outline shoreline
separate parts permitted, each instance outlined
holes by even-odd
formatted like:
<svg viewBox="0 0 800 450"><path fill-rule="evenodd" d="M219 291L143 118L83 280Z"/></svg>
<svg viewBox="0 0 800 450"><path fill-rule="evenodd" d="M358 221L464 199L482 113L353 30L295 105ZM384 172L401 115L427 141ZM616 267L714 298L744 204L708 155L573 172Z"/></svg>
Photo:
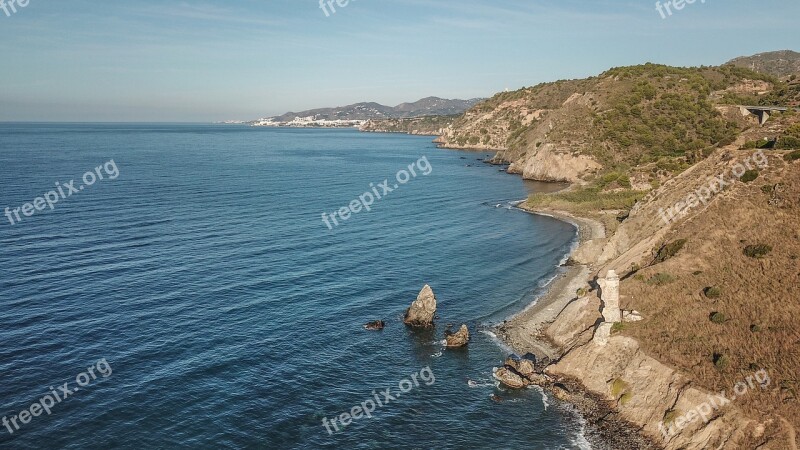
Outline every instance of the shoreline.
<svg viewBox="0 0 800 450"><path fill-rule="evenodd" d="M523 200L514 207L531 214L550 217L574 225L577 230L577 242L565 256L570 257L581 251L589 263L559 266L567 269L545 287L544 293L534 300L523 310L511 316L494 329L496 336L519 355L535 354L537 361L543 360L548 364L558 361L566 354L544 336L544 330L559 317L566 307L578 298L577 290L589 286L593 278L594 264L600 256L600 249L593 245L589 248L592 241L606 238L606 230L603 224L593 219L578 216L562 211L544 209L540 210L525 208ZM616 409L614 404L587 390L580 379L561 379L558 387L552 393L557 399L573 406L585 421L586 429L583 435L595 449L625 448L655 449L660 447L640 432L639 427L625 420Z"/></svg>
<svg viewBox="0 0 800 450"><path fill-rule="evenodd" d="M552 361L560 357L559 350L541 336L543 329L557 318L567 305L577 298L577 290L587 285L592 271L591 265L581 264L577 265L561 265L565 270L546 286L543 293L521 311L511 316L495 329L496 333L504 343L521 355L532 353L539 359L546 357ZM577 230L577 242L565 256L569 258L589 242L605 236L605 229L602 224L591 219L578 217L562 211L550 210L534 210L523 207L524 201L514 206L519 210L535 215L550 217L573 225Z"/></svg>

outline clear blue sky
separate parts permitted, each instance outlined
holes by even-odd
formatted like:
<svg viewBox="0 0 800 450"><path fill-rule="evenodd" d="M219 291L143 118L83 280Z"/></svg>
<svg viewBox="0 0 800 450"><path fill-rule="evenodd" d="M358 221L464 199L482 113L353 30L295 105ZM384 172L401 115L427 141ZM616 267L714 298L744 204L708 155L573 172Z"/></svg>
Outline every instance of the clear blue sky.
<svg viewBox="0 0 800 450"><path fill-rule="evenodd" d="M140 0L34 0L8 17L0 8L0 78L0 121L205 121L255 118L316 107L372 101L393 105L431 95L452 98L484 97L507 88L512 89L558 79L592 76L610 67L650 61L675 65L716 65L737 56L782 49L800 50L800 2L789 0L698 0L663 20L653 1L607 0L354 0L327 18L316 0L220 0L216 1Z"/></svg>

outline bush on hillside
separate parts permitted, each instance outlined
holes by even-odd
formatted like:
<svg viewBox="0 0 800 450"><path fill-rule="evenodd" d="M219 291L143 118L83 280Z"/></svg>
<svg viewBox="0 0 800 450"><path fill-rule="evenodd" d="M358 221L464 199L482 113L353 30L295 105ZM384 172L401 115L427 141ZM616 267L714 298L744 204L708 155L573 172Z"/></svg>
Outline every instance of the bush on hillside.
<svg viewBox="0 0 800 450"><path fill-rule="evenodd" d="M759 174L759 170L747 170L740 179L742 182L747 183L751 182L758 178Z"/></svg>
<svg viewBox="0 0 800 450"><path fill-rule="evenodd" d="M771 246L764 244L759 244L757 245L748 245L743 251L744 254L749 257L758 259L762 258L771 252L773 248Z"/></svg>
<svg viewBox="0 0 800 450"><path fill-rule="evenodd" d="M665 261L670 258L674 257L685 245L687 241L686 239L681 239L669 243L662 246L658 251L655 258L655 263L661 263Z"/></svg>

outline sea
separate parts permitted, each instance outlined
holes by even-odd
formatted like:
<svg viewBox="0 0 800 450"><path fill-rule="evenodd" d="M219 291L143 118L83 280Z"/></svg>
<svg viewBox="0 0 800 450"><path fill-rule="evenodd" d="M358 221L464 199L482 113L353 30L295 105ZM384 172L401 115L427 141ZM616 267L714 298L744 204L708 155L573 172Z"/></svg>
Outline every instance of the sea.
<svg viewBox="0 0 800 450"><path fill-rule="evenodd" d="M536 388L514 391L500 387L491 374L511 352L491 333L491 327L531 304L557 274L577 235L573 225L514 209L513 204L531 194L555 189L552 185L528 182L483 162L491 153L438 149L430 137L366 133L348 129L294 129L202 124L94 124L0 123L0 391L0 449L588 449L585 423L575 411ZM403 313L427 283L436 294L438 306L434 329L412 331L402 323ZM444 349L445 329L467 324L473 337L466 349ZM383 331L366 331L365 322L384 320Z"/></svg>

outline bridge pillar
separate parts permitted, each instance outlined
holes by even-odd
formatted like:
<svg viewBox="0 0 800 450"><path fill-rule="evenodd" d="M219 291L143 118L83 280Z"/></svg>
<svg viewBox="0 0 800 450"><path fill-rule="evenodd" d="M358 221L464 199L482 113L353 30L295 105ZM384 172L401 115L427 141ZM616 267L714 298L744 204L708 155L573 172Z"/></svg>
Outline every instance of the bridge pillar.
<svg viewBox="0 0 800 450"><path fill-rule="evenodd" d="M766 110L760 110L759 112L758 110L759 124L763 126L767 121L770 117L770 112Z"/></svg>

